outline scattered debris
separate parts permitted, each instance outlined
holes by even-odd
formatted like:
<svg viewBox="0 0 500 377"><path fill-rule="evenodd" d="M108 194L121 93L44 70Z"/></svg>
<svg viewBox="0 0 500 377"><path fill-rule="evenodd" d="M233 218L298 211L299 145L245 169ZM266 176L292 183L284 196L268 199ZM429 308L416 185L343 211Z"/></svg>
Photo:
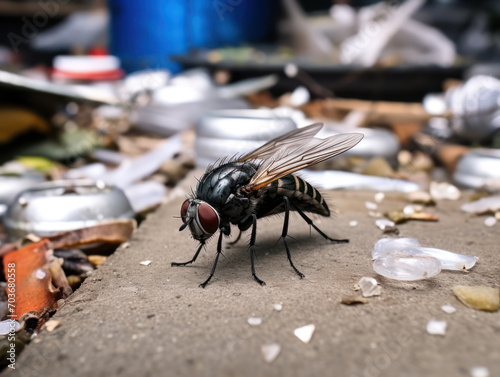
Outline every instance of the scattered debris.
<svg viewBox="0 0 500 377"><path fill-rule="evenodd" d="M381 287L380 287L375 279L370 277L363 277L359 280L358 284L362 292L363 297L368 297L377 296L381 294Z"/></svg>
<svg viewBox="0 0 500 377"><path fill-rule="evenodd" d="M368 300L365 298L359 295L344 295L343 297L342 295L340 302L343 304L347 305L364 304L368 303Z"/></svg>
<svg viewBox="0 0 500 377"><path fill-rule="evenodd" d="M435 205L435 203L431 196L428 192L422 191L416 191L409 194L408 193L408 198L412 203L416 204L420 204L428 206Z"/></svg>
<svg viewBox="0 0 500 377"><path fill-rule="evenodd" d="M354 227L356 227L358 225L358 221L354 220L353 220L349 222L349 226Z"/></svg>
<svg viewBox="0 0 500 377"><path fill-rule="evenodd" d="M452 184L445 182L436 182L432 181L430 185L430 193L431 197L435 200L440 200L444 199L453 200L457 200L460 198L461 194L460 190Z"/></svg>
<svg viewBox="0 0 500 377"><path fill-rule="evenodd" d="M262 324L262 318L258 317L249 317L247 321L249 325L253 326L257 326Z"/></svg>
<svg viewBox="0 0 500 377"><path fill-rule="evenodd" d="M384 230L389 227L390 228L395 226L395 224L393 221L386 219L377 219L375 222L375 224L379 229Z"/></svg>
<svg viewBox="0 0 500 377"><path fill-rule="evenodd" d="M445 335L447 326L447 321L430 320L427 325L426 329L429 334L436 335Z"/></svg>
<svg viewBox="0 0 500 377"><path fill-rule="evenodd" d="M47 330L47 331L51 332L55 329L61 325L62 325L62 322L60 321L51 319L45 323L45 327Z"/></svg>
<svg viewBox="0 0 500 377"><path fill-rule="evenodd" d="M443 311L449 314L451 314L455 313L457 309L451 305L449 304L445 305L444 304L441 308Z"/></svg>
<svg viewBox="0 0 500 377"><path fill-rule="evenodd" d="M310 324L305 326L298 328L294 330L294 335L298 338L304 343L309 343L312 337L315 330L315 326L314 324Z"/></svg>
<svg viewBox="0 0 500 377"><path fill-rule="evenodd" d="M482 198L472 202L466 203L461 206L462 211L469 213L476 214L481 214L494 213L500 210L500 196L494 196L490 197Z"/></svg>
<svg viewBox="0 0 500 377"><path fill-rule="evenodd" d="M271 344L266 344L262 346L261 347L261 351L263 355L264 359L267 363L272 363L279 355L281 351L281 347L279 344L275 343L269 343Z"/></svg>
<svg viewBox="0 0 500 377"><path fill-rule="evenodd" d="M492 288L483 286L453 286L453 292L458 299L465 305L475 309L493 312L499 311L500 301L500 290L496 288Z"/></svg>
<svg viewBox="0 0 500 377"><path fill-rule="evenodd" d="M280 304L274 304L273 306L274 310L279 312L280 311L281 311L283 307L282 304L283 303L278 303Z"/></svg>
<svg viewBox="0 0 500 377"><path fill-rule="evenodd" d="M140 265L147 266L151 264L151 261L149 260L144 260L146 261L142 261L141 260Z"/></svg>
<svg viewBox="0 0 500 377"><path fill-rule="evenodd" d="M365 201L365 207L369 210L377 210L378 207L376 203L371 202L367 201L366 203Z"/></svg>
<svg viewBox="0 0 500 377"><path fill-rule="evenodd" d="M398 280L410 281L426 279L435 276L441 272L441 264L436 258L428 257L409 257L379 257L374 261L373 266L374 271L383 276L391 279Z"/></svg>
<svg viewBox="0 0 500 377"><path fill-rule="evenodd" d="M97 267L103 264L107 259L107 257L106 256L98 255L89 255L88 258L89 262L92 263L93 266Z"/></svg>
<svg viewBox="0 0 500 377"><path fill-rule="evenodd" d="M372 259L376 259L380 257L429 257L436 258L441 264L441 269L454 270L467 270L473 267L478 259L477 257L469 255L455 253L448 251L435 248L425 248L420 246L418 240L410 238L400 238L396 239L381 239L376 243L372 252Z"/></svg>
<svg viewBox="0 0 500 377"><path fill-rule="evenodd" d="M497 221L496 217L492 216L488 216L490 217L486 217L484 221L484 225L488 227L492 227L496 225Z"/></svg>
<svg viewBox="0 0 500 377"><path fill-rule="evenodd" d="M471 377L489 377L490 375L489 369L487 367L479 366L474 366L473 368L472 366L470 373L471 373Z"/></svg>
<svg viewBox="0 0 500 377"><path fill-rule="evenodd" d="M386 195L382 192L379 192L374 195L374 199L376 203L380 203L384 200L385 196Z"/></svg>
<svg viewBox="0 0 500 377"><path fill-rule="evenodd" d="M404 210L397 210L386 213L385 212L385 216L392 221L397 224L403 223L409 220L430 221L437 221L439 220L437 216L433 214L426 212L416 210L420 208L412 207L413 212L409 211L405 212Z"/></svg>

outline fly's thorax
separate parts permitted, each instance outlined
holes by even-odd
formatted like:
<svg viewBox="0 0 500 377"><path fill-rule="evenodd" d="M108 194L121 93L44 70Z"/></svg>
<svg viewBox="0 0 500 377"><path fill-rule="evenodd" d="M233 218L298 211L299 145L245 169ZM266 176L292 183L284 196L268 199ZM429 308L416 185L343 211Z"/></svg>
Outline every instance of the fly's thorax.
<svg viewBox="0 0 500 377"><path fill-rule="evenodd" d="M242 187L248 183L253 175L255 174L256 170L253 164L247 163L229 162L207 171L201 178L196 189L196 197L209 203L216 208L221 208L230 200L230 196L236 194L238 189Z"/></svg>

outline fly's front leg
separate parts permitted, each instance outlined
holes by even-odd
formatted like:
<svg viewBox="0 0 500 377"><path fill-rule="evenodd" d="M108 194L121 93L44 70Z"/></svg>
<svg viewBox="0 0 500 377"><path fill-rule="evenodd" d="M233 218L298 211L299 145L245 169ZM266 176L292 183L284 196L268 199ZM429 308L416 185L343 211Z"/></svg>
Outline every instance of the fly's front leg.
<svg viewBox="0 0 500 377"><path fill-rule="evenodd" d="M179 262L172 262L171 264L172 268L174 266L185 266L194 262L195 262L202 248L205 244L204 242L200 242L200 245L192 259L190 261L178 263Z"/></svg>
<svg viewBox="0 0 500 377"><path fill-rule="evenodd" d="M290 251L286 241L286 238L288 230L289 216L290 208L289 201L288 197L284 196L285 210L285 215L283 228L281 237L283 241L286 251L288 259L291 265L291 266L294 270L299 276L302 279L305 275L300 272L295 266L292 261Z"/></svg>
<svg viewBox="0 0 500 377"><path fill-rule="evenodd" d="M335 243L348 243L350 239L334 239L328 236L317 227L309 217L292 202L290 202L291 204L294 208L306 222L316 230L320 235L326 239Z"/></svg>
<svg viewBox="0 0 500 377"><path fill-rule="evenodd" d="M252 216L252 230L250 242L249 244L251 261L251 267L252 275L257 282L261 285L265 285L265 282L260 279L256 276L254 265L254 261L255 255L254 247L256 238L256 231L257 217L254 213Z"/></svg>
<svg viewBox="0 0 500 377"><path fill-rule="evenodd" d="M217 252L216 256L215 261L210 274L207 280L201 284L200 283L200 287L205 288L205 287L211 279L213 277L218 261L219 257L222 252L222 240L225 230L225 228L221 228L217 246Z"/></svg>

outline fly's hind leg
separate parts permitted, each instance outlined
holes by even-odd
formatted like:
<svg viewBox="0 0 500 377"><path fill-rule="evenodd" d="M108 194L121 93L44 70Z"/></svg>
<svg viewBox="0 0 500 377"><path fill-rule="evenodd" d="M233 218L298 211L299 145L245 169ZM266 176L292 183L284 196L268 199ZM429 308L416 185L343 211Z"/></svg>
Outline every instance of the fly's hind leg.
<svg viewBox="0 0 500 377"><path fill-rule="evenodd" d="M205 244L204 242L200 242L200 245L192 259L186 262L172 262L171 265L172 267L177 266L185 266L194 262L195 262L202 248Z"/></svg>
<svg viewBox="0 0 500 377"><path fill-rule="evenodd" d="M294 208L306 222L316 230L320 235L326 239L335 243L348 243L350 239L334 239L328 236L316 226L310 218L292 202L290 202L291 204Z"/></svg>
<svg viewBox="0 0 500 377"><path fill-rule="evenodd" d="M302 279L305 275L298 270L293 263L288 245L286 241L286 238L288 230L289 217L290 207L289 202L290 204L288 197L284 197L285 208L285 212L284 223L281 238L283 241L286 251L288 259L291 265L291 266L294 270L299 276Z"/></svg>

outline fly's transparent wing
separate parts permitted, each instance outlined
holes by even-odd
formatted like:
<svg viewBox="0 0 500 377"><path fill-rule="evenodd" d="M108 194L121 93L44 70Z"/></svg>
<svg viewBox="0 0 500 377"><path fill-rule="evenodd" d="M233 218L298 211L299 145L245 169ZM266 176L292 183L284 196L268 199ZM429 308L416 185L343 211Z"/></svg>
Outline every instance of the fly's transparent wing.
<svg viewBox="0 0 500 377"><path fill-rule="evenodd" d="M323 139L313 138L308 142L295 147L291 146L280 150L262 164L245 189L249 191L257 190L267 185L273 181L289 174L326 160L344 152L352 148L362 140L364 134L352 133L340 134Z"/></svg>
<svg viewBox="0 0 500 377"><path fill-rule="evenodd" d="M278 150L301 143L306 142L315 136L320 131L323 126L323 123L316 123L306 127L300 128L278 137L272 140L255 150L241 157L238 161L241 162L247 161L253 159L265 159L274 155Z"/></svg>

